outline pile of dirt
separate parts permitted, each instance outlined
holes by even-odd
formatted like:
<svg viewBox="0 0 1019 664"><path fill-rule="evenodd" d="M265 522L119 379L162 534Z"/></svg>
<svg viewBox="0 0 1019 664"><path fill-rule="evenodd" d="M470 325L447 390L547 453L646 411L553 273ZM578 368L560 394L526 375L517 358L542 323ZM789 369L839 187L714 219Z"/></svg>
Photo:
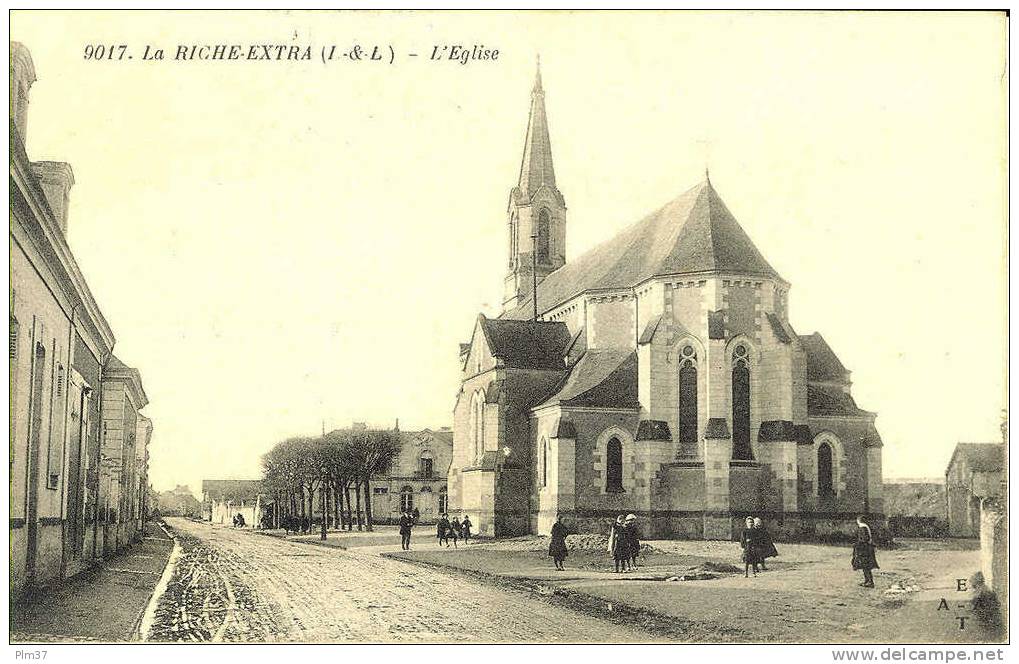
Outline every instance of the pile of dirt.
<svg viewBox="0 0 1019 664"><path fill-rule="evenodd" d="M691 569L693 571L697 571L713 573L738 573L744 571L733 564L706 561Z"/></svg>
<svg viewBox="0 0 1019 664"><path fill-rule="evenodd" d="M496 540L483 544L489 548L505 551L547 551L551 539L547 536L522 536ZM568 551L584 551L607 552L608 536L601 534L574 534L566 536L566 544ZM641 554L657 553L658 549L646 543L641 543Z"/></svg>

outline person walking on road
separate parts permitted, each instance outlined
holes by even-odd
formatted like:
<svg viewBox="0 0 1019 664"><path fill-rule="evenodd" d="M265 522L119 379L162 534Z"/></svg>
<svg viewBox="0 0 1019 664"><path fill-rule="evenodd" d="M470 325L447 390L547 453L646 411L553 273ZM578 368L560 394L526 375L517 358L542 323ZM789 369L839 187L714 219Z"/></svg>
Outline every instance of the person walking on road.
<svg viewBox="0 0 1019 664"><path fill-rule="evenodd" d="M553 525L551 531L551 540L549 546L548 555L553 558L556 570L564 570L563 563L568 554L566 543L567 530L558 517L556 521Z"/></svg>
<svg viewBox="0 0 1019 664"><path fill-rule="evenodd" d="M879 568L876 558L871 529L864 521L864 516L857 516L857 540L853 547L852 566L853 570L862 570L864 579L860 586L867 588L874 588L872 570Z"/></svg>
<svg viewBox="0 0 1019 664"><path fill-rule="evenodd" d="M460 523L457 517L454 517L448 528L449 538L452 539L454 549L458 548L457 543L461 533Z"/></svg>
<svg viewBox="0 0 1019 664"><path fill-rule="evenodd" d="M413 524L414 526L413 518L409 512L405 510L401 516L399 522L399 530L401 537L401 548L404 550L410 550L410 546Z"/></svg>
<svg viewBox="0 0 1019 664"><path fill-rule="evenodd" d="M740 541L743 551L742 558L745 564L745 578L749 578L751 567L756 578L758 569L761 560L760 553L759 533L754 528L754 523L753 518L748 516L745 521L745 526L741 534Z"/></svg>
<svg viewBox="0 0 1019 664"><path fill-rule="evenodd" d="M461 524L461 527L465 544L468 542L471 536L471 529L473 524L471 522L468 515L465 516Z"/></svg>
<svg viewBox="0 0 1019 664"><path fill-rule="evenodd" d="M629 556L628 539L625 523L625 517L620 514L612 525L608 545L608 550L613 556L616 573L623 571L627 571Z"/></svg>
<svg viewBox="0 0 1019 664"><path fill-rule="evenodd" d="M448 519L448 515L442 514L437 522L436 529L437 537L439 546L445 545L447 548L449 545L449 533L450 523Z"/></svg>
<svg viewBox="0 0 1019 664"><path fill-rule="evenodd" d="M762 572L767 570L765 562L768 557L777 557L778 553L770 534L760 517L754 517L754 529L758 531L757 533L760 550L760 563Z"/></svg>

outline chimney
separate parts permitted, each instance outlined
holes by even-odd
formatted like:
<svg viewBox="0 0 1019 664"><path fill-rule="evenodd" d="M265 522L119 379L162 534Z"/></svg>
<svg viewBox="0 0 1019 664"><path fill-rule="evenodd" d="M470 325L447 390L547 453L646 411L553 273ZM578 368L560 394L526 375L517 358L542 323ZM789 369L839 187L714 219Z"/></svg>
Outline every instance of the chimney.
<svg viewBox="0 0 1019 664"><path fill-rule="evenodd" d="M28 48L18 42L10 42L10 89L9 93L10 107L10 117L24 146L26 139L29 90L36 79L34 67Z"/></svg>
<svg viewBox="0 0 1019 664"><path fill-rule="evenodd" d="M62 233L66 236L68 225L69 192L74 183L73 172L69 164L62 162L41 161L32 163L32 169L40 184L57 223Z"/></svg>

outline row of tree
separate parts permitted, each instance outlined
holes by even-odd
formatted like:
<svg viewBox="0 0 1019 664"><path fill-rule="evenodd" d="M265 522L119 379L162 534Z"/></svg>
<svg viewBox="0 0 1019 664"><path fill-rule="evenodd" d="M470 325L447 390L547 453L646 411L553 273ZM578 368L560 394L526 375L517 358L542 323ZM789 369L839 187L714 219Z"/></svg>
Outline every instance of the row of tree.
<svg viewBox="0 0 1019 664"><path fill-rule="evenodd" d="M275 506L271 513L272 527L287 527L291 529L309 529L317 506L328 527L352 530L355 524L358 530L373 530L371 499L371 479L373 475L387 473L399 452L399 431L367 429L363 430L338 430L319 437L293 437L277 443L262 459L264 481L275 495Z"/></svg>

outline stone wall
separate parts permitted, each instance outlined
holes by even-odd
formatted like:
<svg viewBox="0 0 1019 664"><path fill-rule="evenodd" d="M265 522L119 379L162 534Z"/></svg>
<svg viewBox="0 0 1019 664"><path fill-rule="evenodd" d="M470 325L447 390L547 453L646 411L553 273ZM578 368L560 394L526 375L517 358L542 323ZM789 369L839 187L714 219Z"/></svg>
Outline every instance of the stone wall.
<svg viewBox="0 0 1019 664"><path fill-rule="evenodd" d="M11 584L18 591L28 582L29 539L35 537L35 583L47 583L61 577L62 557L63 484L66 480L63 464L63 440L66 424L66 384L70 364L68 304L59 286L50 287L46 283L58 284L57 279L31 245L26 251L22 244L30 242L12 209L10 253L11 330L15 345L10 384L10 458ZM38 401L32 404L33 370L41 379ZM37 436L31 429L33 419L39 424ZM30 507L29 495L34 496L34 505ZM36 348L41 348L45 354L37 355Z"/></svg>
<svg viewBox="0 0 1019 664"><path fill-rule="evenodd" d="M1008 592L1008 528L1007 509L1002 501L992 499L982 501L980 517L981 569L986 584L996 595L1003 612L1003 624L1007 624Z"/></svg>

